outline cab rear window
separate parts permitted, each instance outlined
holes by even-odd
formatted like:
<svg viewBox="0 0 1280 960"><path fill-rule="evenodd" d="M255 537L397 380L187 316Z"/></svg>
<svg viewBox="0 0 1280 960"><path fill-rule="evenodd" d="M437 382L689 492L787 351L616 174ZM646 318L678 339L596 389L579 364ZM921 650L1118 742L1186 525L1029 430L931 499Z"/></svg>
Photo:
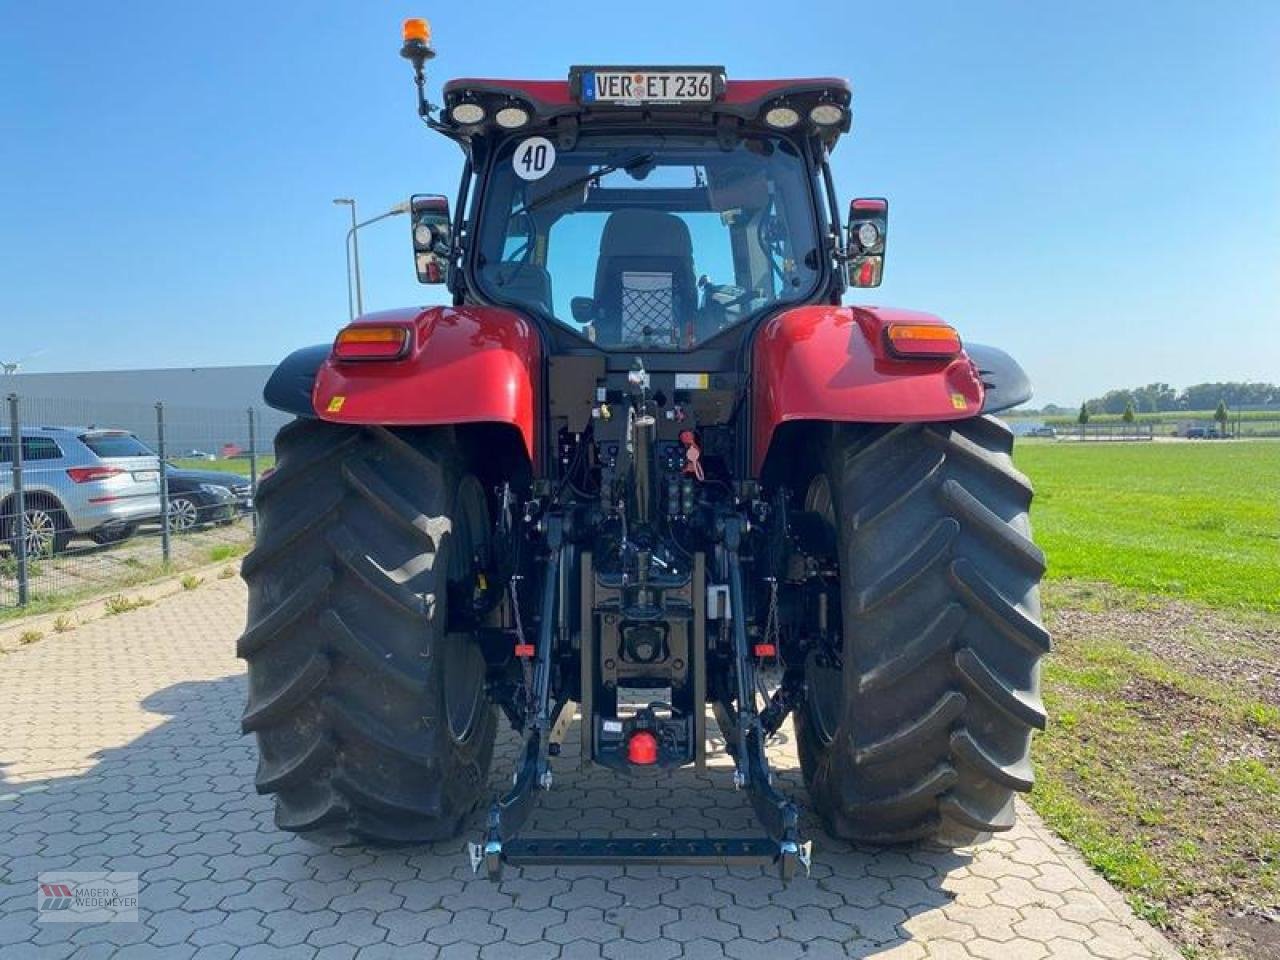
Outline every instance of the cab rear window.
<svg viewBox="0 0 1280 960"><path fill-rule="evenodd" d="M96 456L103 458L141 457L155 455L139 439L131 434L86 434L79 438Z"/></svg>

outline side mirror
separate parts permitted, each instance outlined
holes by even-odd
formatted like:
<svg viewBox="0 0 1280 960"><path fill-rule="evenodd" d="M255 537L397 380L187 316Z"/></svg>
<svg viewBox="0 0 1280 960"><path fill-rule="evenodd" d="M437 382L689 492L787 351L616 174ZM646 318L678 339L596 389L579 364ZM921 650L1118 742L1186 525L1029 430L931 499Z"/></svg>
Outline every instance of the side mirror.
<svg viewBox="0 0 1280 960"><path fill-rule="evenodd" d="M593 298L580 296L571 298L570 304L572 316L577 323L584 325L591 324L595 315L595 302Z"/></svg>
<svg viewBox="0 0 1280 960"><path fill-rule="evenodd" d="M887 200L883 198L862 198L851 201L847 229L847 249L846 268L848 284L853 287L875 287L880 285L882 277L887 229Z"/></svg>
<svg viewBox="0 0 1280 960"><path fill-rule="evenodd" d="M416 195L411 198L411 228L416 270L419 282L426 284L439 284L445 282L451 247L450 239L451 223L448 199L440 195Z"/></svg>

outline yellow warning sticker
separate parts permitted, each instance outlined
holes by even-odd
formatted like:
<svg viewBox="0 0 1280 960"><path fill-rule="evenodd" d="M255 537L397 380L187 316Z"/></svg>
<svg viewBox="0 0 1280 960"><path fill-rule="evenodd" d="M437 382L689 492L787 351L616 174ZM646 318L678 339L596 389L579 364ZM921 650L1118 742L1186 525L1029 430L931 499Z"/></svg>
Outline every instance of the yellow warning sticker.
<svg viewBox="0 0 1280 960"><path fill-rule="evenodd" d="M953 393L950 395L953 408L960 410L965 410L968 406L968 402L965 396L959 393Z"/></svg>
<svg viewBox="0 0 1280 960"><path fill-rule="evenodd" d="M344 395L335 395L329 402L327 408L327 412L332 413L340 412L344 404L346 399Z"/></svg>

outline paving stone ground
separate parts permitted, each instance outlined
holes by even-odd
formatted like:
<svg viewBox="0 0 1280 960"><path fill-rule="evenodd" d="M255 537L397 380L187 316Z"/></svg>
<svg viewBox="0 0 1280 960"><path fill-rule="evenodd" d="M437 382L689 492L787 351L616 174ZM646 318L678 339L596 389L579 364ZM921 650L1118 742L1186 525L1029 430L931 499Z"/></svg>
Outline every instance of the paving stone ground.
<svg viewBox="0 0 1280 960"><path fill-rule="evenodd" d="M469 872L460 841L400 850L321 846L274 829L270 800L253 793L254 748L237 727L244 699L244 672L232 649L243 621L244 589L238 580L218 580L142 609L88 624L0 657L0 958L235 958L511 958L639 960L789 958L1164 958L1177 956L1158 934L1131 914L1123 900L1023 807L1019 827L985 845L960 851L859 849L829 838L808 821L815 848L812 876L785 887L764 870L585 867L512 869L497 886ZM533 822L536 832L730 834L753 831L745 797L732 789L727 761L719 750L705 779L687 773L623 780L603 770L581 772L567 755ZM139 922L89 925L38 922L35 877L46 870L110 870L140 873ZM803 789L789 735L770 751L785 790L803 803ZM494 765L494 788L507 781L515 742L506 736Z"/></svg>

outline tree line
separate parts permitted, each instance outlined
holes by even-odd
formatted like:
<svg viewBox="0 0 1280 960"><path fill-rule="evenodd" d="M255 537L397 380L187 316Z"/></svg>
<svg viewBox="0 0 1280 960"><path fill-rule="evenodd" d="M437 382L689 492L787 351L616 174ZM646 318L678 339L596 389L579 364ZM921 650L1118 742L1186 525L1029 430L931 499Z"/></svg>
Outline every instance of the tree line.
<svg viewBox="0 0 1280 960"><path fill-rule="evenodd" d="M1099 397L1086 400L1083 405L1088 414L1156 413L1195 410L1216 410L1220 405L1234 409L1243 407L1280 406L1280 386L1271 383L1229 382L1216 382L1191 385L1179 391L1164 383L1155 383L1135 388L1111 390ZM1077 412L1071 409L1050 404L1038 411L1045 415L1065 414Z"/></svg>

